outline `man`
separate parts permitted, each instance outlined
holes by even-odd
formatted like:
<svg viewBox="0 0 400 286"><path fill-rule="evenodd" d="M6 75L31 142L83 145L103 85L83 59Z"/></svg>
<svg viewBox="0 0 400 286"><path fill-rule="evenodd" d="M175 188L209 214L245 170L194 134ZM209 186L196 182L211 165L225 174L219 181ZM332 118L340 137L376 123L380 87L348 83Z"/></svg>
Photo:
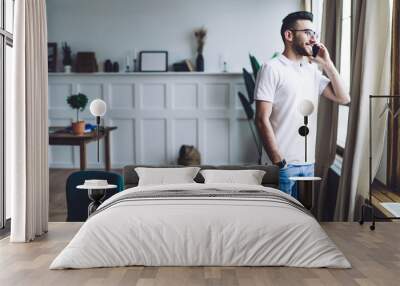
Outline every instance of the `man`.
<svg viewBox="0 0 400 286"><path fill-rule="evenodd" d="M316 114L318 99L320 95L340 104L346 104L350 102L350 97L339 74L331 60L325 45L317 42L317 36L313 27L313 17L312 13L301 11L290 14L283 19L281 34L285 47L282 54L266 63L260 71L257 78L255 91L256 107L256 123L266 151L272 163L280 167L280 186L281 190L297 198L296 185L288 178L294 176L314 176L314 164L316 133ZM313 101L314 111L309 117L308 125L310 133L308 135L307 161L305 161L305 140L298 132L299 127L303 125L304 116L298 111L299 103L305 100ZM319 49L318 54L314 58L312 45L318 45ZM323 75L320 69L327 75Z"/></svg>

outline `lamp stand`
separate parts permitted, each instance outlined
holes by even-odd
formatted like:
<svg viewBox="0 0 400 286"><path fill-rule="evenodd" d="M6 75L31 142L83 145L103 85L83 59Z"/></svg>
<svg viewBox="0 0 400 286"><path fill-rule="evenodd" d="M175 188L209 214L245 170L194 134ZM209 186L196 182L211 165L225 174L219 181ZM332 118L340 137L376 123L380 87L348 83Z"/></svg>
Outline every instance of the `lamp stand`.
<svg viewBox="0 0 400 286"><path fill-rule="evenodd" d="M304 116L304 125L299 128L298 132L301 136L305 137L305 162L307 162L307 135L309 134L309 130L307 126L308 124L308 116Z"/></svg>
<svg viewBox="0 0 400 286"><path fill-rule="evenodd" d="M307 162L307 136L309 132L308 132L309 130L307 126L308 124L308 116L304 116L304 123L306 131L305 136L305 162Z"/></svg>
<svg viewBox="0 0 400 286"><path fill-rule="evenodd" d="M99 163L99 132L100 120L100 116L96 116L96 120L97 128L96 127L97 133L97 157Z"/></svg>

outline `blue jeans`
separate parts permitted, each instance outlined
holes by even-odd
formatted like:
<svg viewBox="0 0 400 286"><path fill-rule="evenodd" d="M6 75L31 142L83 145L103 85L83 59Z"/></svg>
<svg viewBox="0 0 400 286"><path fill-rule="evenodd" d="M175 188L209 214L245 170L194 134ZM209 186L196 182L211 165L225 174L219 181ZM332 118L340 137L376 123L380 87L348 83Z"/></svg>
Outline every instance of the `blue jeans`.
<svg viewBox="0 0 400 286"><path fill-rule="evenodd" d="M285 168L281 169L280 170L279 178L280 184L280 190L288 194L297 199L298 197L297 189L297 185L295 181L289 180L289 177L303 177L314 176L314 164L308 164L300 165L288 164Z"/></svg>

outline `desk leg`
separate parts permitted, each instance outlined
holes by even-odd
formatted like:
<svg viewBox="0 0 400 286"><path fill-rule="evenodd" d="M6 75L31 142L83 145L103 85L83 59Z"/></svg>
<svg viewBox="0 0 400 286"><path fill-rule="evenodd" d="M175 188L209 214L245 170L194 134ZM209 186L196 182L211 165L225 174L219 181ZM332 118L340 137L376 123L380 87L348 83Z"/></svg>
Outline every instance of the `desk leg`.
<svg viewBox="0 0 400 286"><path fill-rule="evenodd" d="M108 172L111 168L110 155L110 139L109 132L107 132L104 137L105 141L104 143L105 143L104 147L105 153L105 168Z"/></svg>
<svg viewBox="0 0 400 286"><path fill-rule="evenodd" d="M85 170L86 168L86 145L83 141L81 144L80 142L80 170Z"/></svg>

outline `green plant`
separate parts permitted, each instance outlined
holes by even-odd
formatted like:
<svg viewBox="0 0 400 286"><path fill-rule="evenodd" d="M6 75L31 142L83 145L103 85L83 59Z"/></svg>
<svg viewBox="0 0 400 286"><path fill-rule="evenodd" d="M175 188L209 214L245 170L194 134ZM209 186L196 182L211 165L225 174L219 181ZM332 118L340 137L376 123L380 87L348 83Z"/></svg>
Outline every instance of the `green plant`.
<svg viewBox="0 0 400 286"><path fill-rule="evenodd" d="M79 120L79 111L83 111L85 108L88 102L88 97L85 95L81 93L77 93L79 94L75 94L68 96L67 101L67 102L70 106L72 109L76 109L77 111L77 123Z"/></svg>

